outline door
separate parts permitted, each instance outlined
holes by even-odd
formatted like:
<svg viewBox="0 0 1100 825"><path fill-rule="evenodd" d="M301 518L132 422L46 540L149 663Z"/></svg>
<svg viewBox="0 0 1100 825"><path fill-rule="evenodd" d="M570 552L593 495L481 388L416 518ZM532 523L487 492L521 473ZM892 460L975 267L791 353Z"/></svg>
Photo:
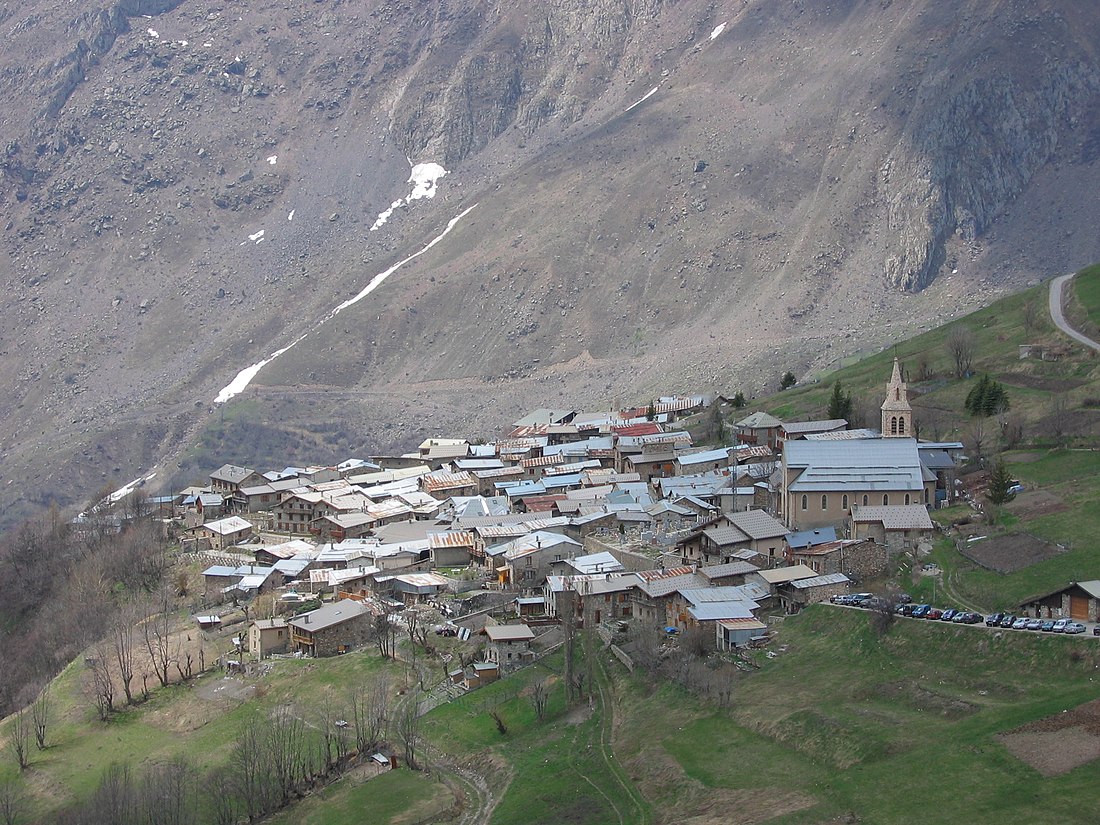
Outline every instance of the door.
<svg viewBox="0 0 1100 825"><path fill-rule="evenodd" d="M1072 619L1080 621L1087 621L1088 617L1088 599L1084 597L1070 596L1070 615Z"/></svg>

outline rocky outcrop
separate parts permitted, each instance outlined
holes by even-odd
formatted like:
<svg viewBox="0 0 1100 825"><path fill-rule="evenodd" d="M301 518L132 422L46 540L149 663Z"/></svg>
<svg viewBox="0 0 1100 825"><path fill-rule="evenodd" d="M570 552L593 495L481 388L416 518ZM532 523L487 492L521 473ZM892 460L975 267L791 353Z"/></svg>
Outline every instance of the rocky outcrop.
<svg viewBox="0 0 1100 825"><path fill-rule="evenodd" d="M1035 172L1050 160L1067 130L1091 103L1100 88L1100 73L1094 63L1050 55L1037 76L1020 76L1008 65L1000 74L964 79L962 83L949 82L925 92L923 104L914 109L903 137L883 163L879 183L887 208L892 250L884 265L888 283L907 290L922 290L935 278L945 258L945 248L952 235L969 244L982 234L1005 206L1025 187Z"/></svg>

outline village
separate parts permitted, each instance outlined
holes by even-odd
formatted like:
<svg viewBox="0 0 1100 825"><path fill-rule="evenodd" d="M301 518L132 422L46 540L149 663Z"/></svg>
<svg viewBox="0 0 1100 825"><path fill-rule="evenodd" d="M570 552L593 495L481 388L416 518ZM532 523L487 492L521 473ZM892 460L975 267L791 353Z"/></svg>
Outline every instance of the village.
<svg viewBox="0 0 1100 825"><path fill-rule="evenodd" d="M458 438L429 438L410 454L267 472L226 464L210 475L209 483L147 500L154 513L183 527L180 547L202 564L203 628L217 628L224 612L243 606L248 623L227 660L243 669L272 655L325 656L345 653L376 640L381 622L387 626L429 626L436 635L479 640L477 661L455 656L448 680L460 689L474 688L523 665L560 640L560 627L599 629L607 641L635 626L672 638L690 633L715 652L766 643L771 621L884 581L901 558L915 565L930 551L935 529L928 511L953 503L961 493L962 443L918 441L901 368L896 359L881 404L881 429L849 428L847 420L783 421L761 411L734 416L729 447L694 446L690 423L729 400L699 396L659 398L646 407L594 414L540 408L512 423L508 433L487 444ZM1061 608L1048 598L1047 617L1062 616Z"/></svg>

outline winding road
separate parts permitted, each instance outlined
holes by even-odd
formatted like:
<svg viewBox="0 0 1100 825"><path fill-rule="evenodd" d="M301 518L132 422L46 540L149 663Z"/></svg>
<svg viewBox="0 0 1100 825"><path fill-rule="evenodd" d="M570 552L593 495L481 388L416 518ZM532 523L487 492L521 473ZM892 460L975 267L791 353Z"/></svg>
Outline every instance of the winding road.
<svg viewBox="0 0 1100 825"><path fill-rule="evenodd" d="M1073 277L1073 272L1056 278L1051 281L1049 296L1049 311L1054 324L1064 333L1073 339L1100 353L1100 343L1084 335L1071 327L1066 320L1063 313L1063 294L1066 283Z"/></svg>

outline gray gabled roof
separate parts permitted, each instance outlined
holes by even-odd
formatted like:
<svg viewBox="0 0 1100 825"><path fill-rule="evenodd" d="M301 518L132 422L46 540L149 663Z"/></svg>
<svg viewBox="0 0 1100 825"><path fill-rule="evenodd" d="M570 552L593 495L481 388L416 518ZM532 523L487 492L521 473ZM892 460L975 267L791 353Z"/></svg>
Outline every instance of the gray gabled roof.
<svg viewBox="0 0 1100 825"><path fill-rule="evenodd" d="M736 427L748 429L767 429L780 427L783 422L765 412L759 411L753 413L735 424Z"/></svg>
<svg viewBox="0 0 1100 825"><path fill-rule="evenodd" d="M749 510L745 511L725 513L725 517L739 530L755 540L787 535L788 531L786 527L763 510Z"/></svg>
<svg viewBox="0 0 1100 825"><path fill-rule="evenodd" d="M252 469L242 467L230 464L226 464L211 474L210 478L231 483L239 483L254 473Z"/></svg>
<svg viewBox="0 0 1100 825"><path fill-rule="evenodd" d="M312 633L355 619L369 612L367 608L361 603L350 599L344 599L333 603L328 604L290 620L288 624L292 626Z"/></svg>
<svg viewBox="0 0 1100 825"><path fill-rule="evenodd" d="M917 451L915 440L907 438L882 438L882 439L839 442L798 440L784 442L784 460L788 471L801 472L788 488L791 492L800 493L847 491L863 491L922 490L924 481L922 467Z"/></svg>

